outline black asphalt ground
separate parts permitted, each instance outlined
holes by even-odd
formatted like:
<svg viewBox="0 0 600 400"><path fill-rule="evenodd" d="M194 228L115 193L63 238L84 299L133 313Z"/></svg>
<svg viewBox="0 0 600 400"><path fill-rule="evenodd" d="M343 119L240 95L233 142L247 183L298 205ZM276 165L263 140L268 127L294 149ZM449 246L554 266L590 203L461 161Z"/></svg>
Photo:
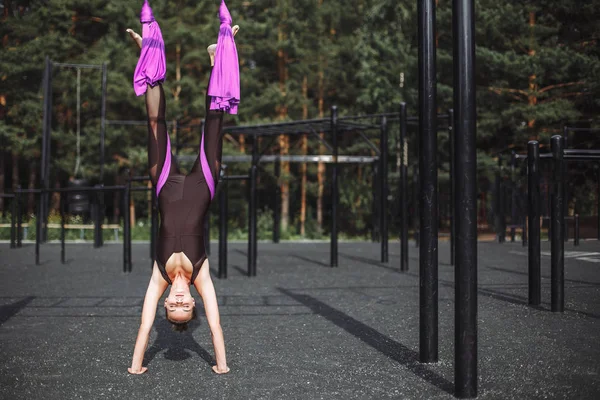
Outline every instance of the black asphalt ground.
<svg viewBox="0 0 600 400"><path fill-rule="evenodd" d="M49 244L42 247L42 266L34 266L34 246L10 251L7 244L0 244L0 399L364 399L453 399L454 321L453 267L448 264L448 244L440 243L439 329L440 343L440 362L426 365L418 363L418 274L417 249L410 247L410 273L399 273L399 244L391 244L390 264L379 264L379 245L370 243L340 243L340 268L329 269L329 245L325 243L279 243L258 245L258 278L244 277L246 245L230 244L229 280L216 281L231 373L220 377L211 372L213 350L207 325L202 317L184 334L172 332L160 309L145 357L149 372L135 377L127 373L138 327L143 296L150 276L148 245L134 244L132 274L121 273L121 246L112 244L96 250L89 244L67 245L67 265L59 264L59 245ZM593 240L576 247L566 244L566 312L558 315L549 311L550 289L549 256L543 256L543 307L527 307L527 251L518 244L479 243L479 399L600 399L600 244ZM214 254L210 259L215 269L217 260Z"/></svg>

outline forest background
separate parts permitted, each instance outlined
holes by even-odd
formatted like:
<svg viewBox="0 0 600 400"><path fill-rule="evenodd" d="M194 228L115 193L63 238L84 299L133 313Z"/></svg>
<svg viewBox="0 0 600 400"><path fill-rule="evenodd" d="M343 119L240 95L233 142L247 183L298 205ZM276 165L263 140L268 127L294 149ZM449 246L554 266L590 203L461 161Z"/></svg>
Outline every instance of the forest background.
<svg viewBox="0 0 600 400"><path fill-rule="evenodd" d="M409 115L417 115L417 0L228 0L234 23L242 27L236 38L239 53L242 95L239 116L226 116L226 125L242 125L328 117L331 105L337 105L340 115L398 112L400 102L407 102ZM511 170L497 168L498 155L512 150L523 152L529 139L537 139L546 147L552 135L561 133L563 125L597 128L600 85L600 1L526 0L475 0L476 10L478 141L480 220L483 225L493 219L491 185L497 171L508 181ZM140 1L70 0L1 0L0 5L0 192L10 192L18 187L39 187L39 164L42 130L42 82L45 57L58 62L108 64L107 116L109 120L145 120L144 100L133 95L132 77L139 52L125 31L129 27L141 33L139 19ZM204 99L210 65L205 48L217 40L219 0L152 0L151 5L162 29L167 51L167 119L178 124L170 132L172 139L177 135L189 146L181 149L181 154L195 154L199 141L198 125L204 116ZM51 185L64 186L70 177L85 178L92 184L98 182L101 93L101 72L82 69L80 95L80 152L77 156L77 121L76 70L55 68L53 77ZM275 181L272 166L264 166L260 179L261 237L271 230L275 192L282 208L282 237L319 237L328 231L329 211L328 171L325 164L281 164L282 175ZM365 237L377 230L373 217L373 174L371 165L343 166L340 182L341 230L345 236ZM105 184L123 184L126 169L139 176L146 173L146 127L109 125L106 132ZM452 107L452 0L438 0L437 5L438 106L440 114ZM570 212L593 214L596 209L595 180L590 166L570 168ZM281 136L267 149L266 154L327 154L324 148L310 134L296 137ZM241 236L247 223L246 185L230 184L230 223ZM439 166L441 207L448 208L448 134L439 130ZM341 154L376 155L356 134L340 138ZM397 125L390 125L390 186L397 187L398 166ZM249 153L252 137L226 135L223 154ZM409 133L409 162L411 174L418 160L417 129L412 127ZM580 134L570 139L571 145L587 148L600 148L596 135ZM148 214L148 196L137 195L133 204L140 226ZM121 212L119 198L107 198L107 220L118 219ZM229 165L231 173L246 173L249 164ZM397 190L392 188L390 215L395 218ZM26 212L33 214L35 198L29 197ZM378 145L378 129L366 133ZM0 199L0 210L6 218L5 202ZM411 195L411 215L415 216L415 203Z"/></svg>

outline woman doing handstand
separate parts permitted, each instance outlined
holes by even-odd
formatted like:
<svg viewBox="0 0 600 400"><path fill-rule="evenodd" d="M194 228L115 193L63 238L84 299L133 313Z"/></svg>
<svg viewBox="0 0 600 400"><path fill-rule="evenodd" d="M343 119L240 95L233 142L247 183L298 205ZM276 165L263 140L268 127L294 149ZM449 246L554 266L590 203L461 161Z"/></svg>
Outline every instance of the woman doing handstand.
<svg viewBox="0 0 600 400"><path fill-rule="evenodd" d="M203 239L204 219L214 194L220 168L222 141L221 132L224 112L236 114L239 101L239 69L230 16L225 3L221 3L220 12L221 26L215 56L215 65L211 73L206 98L206 118L199 149L199 155L188 175L181 173L172 158L170 140L166 127L165 112L165 94L162 86L166 73L164 42L160 28L146 0L141 11L142 37L128 29L131 36L142 50L134 76L134 90L138 96L145 94L148 123L148 158L150 177L156 190L161 221L155 262L143 305L141 323L137 337L131 367L127 370L132 374L141 374L148 370L142 365L159 299L171 284L171 289L164 302L166 316L176 330L186 330L188 322L196 316L195 301L190 292L190 285L194 285L203 301L207 319L211 332L216 361L213 371L219 374L230 372L226 360L224 341L215 291L211 278Z"/></svg>

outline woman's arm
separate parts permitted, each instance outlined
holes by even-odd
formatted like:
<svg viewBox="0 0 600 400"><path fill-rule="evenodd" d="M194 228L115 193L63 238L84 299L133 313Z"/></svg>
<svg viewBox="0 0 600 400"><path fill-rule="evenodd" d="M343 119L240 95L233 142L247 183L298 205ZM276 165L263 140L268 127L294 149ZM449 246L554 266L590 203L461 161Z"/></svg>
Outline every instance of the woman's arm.
<svg viewBox="0 0 600 400"><path fill-rule="evenodd" d="M132 374L141 374L147 371L147 367L142 367L143 357L148 344L150 332L155 318L158 301L166 289L168 285L161 274L155 261L152 275L146 293L142 312L141 323L137 337L131 367L127 370Z"/></svg>
<svg viewBox="0 0 600 400"><path fill-rule="evenodd" d="M219 374L226 374L229 370L226 360L226 356L223 332L220 323L220 318L215 290L210 274L208 260L206 260L201 268L200 272L195 280L194 285L203 300L207 319L211 332L217 365L213 367L213 371Z"/></svg>

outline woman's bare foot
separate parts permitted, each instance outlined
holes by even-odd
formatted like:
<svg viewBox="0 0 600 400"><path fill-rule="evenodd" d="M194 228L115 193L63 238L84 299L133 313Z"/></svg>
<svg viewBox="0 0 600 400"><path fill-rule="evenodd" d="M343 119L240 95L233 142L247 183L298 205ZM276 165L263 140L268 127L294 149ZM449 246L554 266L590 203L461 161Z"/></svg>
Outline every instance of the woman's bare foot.
<svg viewBox="0 0 600 400"><path fill-rule="evenodd" d="M130 36L136 43L141 50L142 44L142 37L134 31L131 29L127 29L126 32L128 32Z"/></svg>
<svg viewBox="0 0 600 400"><path fill-rule="evenodd" d="M217 44L212 44L206 48L209 55L211 63L211 66L214 66L214 61ZM236 25L232 27L233 35L235 36L239 30L240 29L239 25Z"/></svg>
<svg viewBox="0 0 600 400"><path fill-rule="evenodd" d="M215 372L217 374L226 374L231 371L229 367L227 367L223 370L219 369L217 365L216 365L212 367L213 372Z"/></svg>
<svg viewBox="0 0 600 400"><path fill-rule="evenodd" d="M217 45L216 44L212 44L206 48L209 55L211 64L211 66L214 66L215 53Z"/></svg>

